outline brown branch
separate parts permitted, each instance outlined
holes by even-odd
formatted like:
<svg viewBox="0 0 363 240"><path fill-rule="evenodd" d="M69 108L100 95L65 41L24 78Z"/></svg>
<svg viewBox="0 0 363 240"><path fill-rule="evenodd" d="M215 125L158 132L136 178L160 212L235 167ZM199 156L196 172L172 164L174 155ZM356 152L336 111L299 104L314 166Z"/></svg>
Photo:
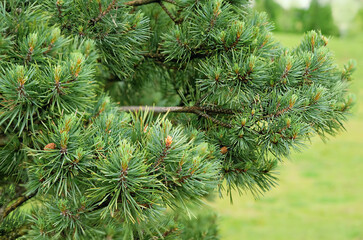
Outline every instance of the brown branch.
<svg viewBox="0 0 363 240"><path fill-rule="evenodd" d="M90 21L94 24L99 21L106 15L108 14L115 5L117 2L117 0L113 0L108 6L105 11L101 12L103 11L100 11L99 15L95 18Z"/></svg>
<svg viewBox="0 0 363 240"><path fill-rule="evenodd" d="M128 111L132 112L145 111L152 111L155 113L164 113L171 112L194 113L194 108L196 107L163 107L145 106L124 106L119 108L120 111Z"/></svg>
<svg viewBox="0 0 363 240"><path fill-rule="evenodd" d="M157 3L162 1L160 0L132 0L134 1L125 2L124 4L128 6L134 6L134 7L148 4L153 3ZM172 4L177 5L177 3L173 0L164 0L164 1Z"/></svg>
<svg viewBox="0 0 363 240"><path fill-rule="evenodd" d="M201 116L210 120L214 123L221 126L228 128L232 128L233 126L231 124L225 123L221 121L210 116L204 112L198 111L200 110L195 110L195 113Z"/></svg>
<svg viewBox="0 0 363 240"><path fill-rule="evenodd" d="M4 219L6 217L13 211L27 201L37 195L37 190L29 195L25 195L17 199L13 204L6 208L3 214L2 218Z"/></svg>
<svg viewBox="0 0 363 240"><path fill-rule="evenodd" d="M155 171L159 170L159 166L164 162L164 160L168 154L169 153L170 145L166 145L163 150L158 159L152 168L153 170L151 171Z"/></svg>
<svg viewBox="0 0 363 240"><path fill-rule="evenodd" d="M175 5L179 5L173 0L162 0L164 1Z"/></svg>
<svg viewBox="0 0 363 240"><path fill-rule="evenodd" d="M167 57L167 55L160 53L143 53L142 56L149 58L154 59L158 61L165 62ZM196 59L205 58L211 55L212 52L197 52L193 51L190 56L190 59ZM186 48L188 50L192 50L187 45L182 43L181 41L177 39L179 45L182 47ZM176 59L171 59L167 61L170 62L178 62L178 60Z"/></svg>
<svg viewBox="0 0 363 240"><path fill-rule="evenodd" d="M139 112L140 111L152 111L155 113L169 113L167 112L176 113L196 113L196 111L201 111L209 113L220 114L227 114L232 115L239 111L231 109L219 108L215 108L207 106L185 106L181 107L177 106L169 107L147 106L123 106L118 109L121 111Z"/></svg>
<svg viewBox="0 0 363 240"><path fill-rule="evenodd" d="M130 6L139 6L152 3L156 3L160 1L161 0L135 0L131 1L124 3L125 5Z"/></svg>
<svg viewBox="0 0 363 240"><path fill-rule="evenodd" d="M163 237L166 237L174 232L178 230L179 229L175 227L173 228L172 228L167 231L163 233Z"/></svg>
<svg viewBox="0 0 363 240"><path fill-rule="evenodd" d="M150 58L155 59L161 61L165 61L166 57L164 54L158 53L143 53L142 55L147 58Z"/></svg>
<svg viewBox="0 0 363 240"><path fill-rule="evenodd" d="M59 0L58 2L57 0L56 5L58 13L58 18L62 19L62 8L61 10L62 5L61 7Z"/></svg>
<svg viewBox="0 0 363 240"><path fill-rule="evenodd" d="M223 108L208 106L202 106L201 108L202 110L210 113L213 113L218 114L216 113L223 114L228 114L233 115L237 113L243 113L242 111L234 109Z"/></svg>
<svg viewBox="0 0 363 240"><path fill-rule="evenodd" d="M177 227L174 227L166 231L162 234L162 240L163 239L173 233L179 230ZM157 236L153 236L152 240L153 239L157 240L161 238L161 237Z"/></svg>
<svg viewBox="0 0 363 240"><path fill-rule="evenodd" d="M283 114L289 111L290 109L291 111L292 106L289 105L289 106L278 111L279 112L274 113L264 116L264 119L268 118L277 117L278 117Z"/></svg>
<svg viewBox="0 0 363 240"><path fill-rule="evenodd" d="M208 34L212 31L214 27L218 17L220 14L219 6L218 8L214 10L213 16L211 20L210 21L210 25L206 31L206 34Z"/></svg>
<svg viewBox="0 0 363 240"><path fill-rule="evenodd" d="M239 168L236 168L232 169L223 169L224 173L228 173L232 172L237 173L245 173L249 170L247 169Z"/></svg>
<svg viewBox="0 0 363 240"><path fill-rule="evenodd" d="M100 0L99 3L99 12L102 13L102 4Z"/></svg>
<svg viewBox="0 0 363 240"><path fill-rule="evenodd" d="M47 51L46 49L43 53L44 55L50 52L52 49L54 45L55 44L51 42L48 46Z"/></svg>
<svg viewBox="0 0 363 240"><path fill-rule="evenodd" d="M201 103L203 101L207 98L210 93L209 90L208 92L204 94L204 95L199 98L195 104L197 106L199 106Z"/></svg>
<svg viewBox="0 0 363 240"><path fill-rule="evenodd" d="M32 57L34 49L32 46L30 46L27 54L25 58L26 64L28 64L32 59Z"/></svg>
<svg viewBox="0 0 363 240"><path fill-rule="evenodd" d="M238 44L239 40L239 39L241 36L242 35L237 35L236 39L228 49L228 51L232 49Z"/></svg>
<svg viewBox="0 0 363 240"><path fill-rule="evenodd" d="M176 19L166 7L161 0L160 2L159 0L159 4L164 11L170 18L174 23L177 23Z"/></svg>
<svg viewBox="0 0 363 240"><path fill-rule="evenodd" d="M18 198L23 195L26 191L25 187L24 187L20 184L15 184L14 191L14 195L10 197L13 198L8 202L12 202L13 200ZM9 184L5 179L1 181L0 180L0 185L4 185L0 188L0 196L6 196L6 198L9 198L11 194L8 193L7 190L11 184L9 186ZM8 203L4 202L0 202L0 220L6 208Z"/></svg>
<svg viewBox="0 0 363 240"><path fill-rule="evenodd" d="M215 118L211 117L208 113L232 115L240 111L236 111L231 109L215 108L202 106L180 107L161 107L139 106L124 106L119 108L120 111L138 112L141 111L152 111L155 113L166 113L170 112L175 113L193 113L208 119L212 121L214 123L221 126L228 128L232 128L233 127L230 123L225 123Z"/></svg>

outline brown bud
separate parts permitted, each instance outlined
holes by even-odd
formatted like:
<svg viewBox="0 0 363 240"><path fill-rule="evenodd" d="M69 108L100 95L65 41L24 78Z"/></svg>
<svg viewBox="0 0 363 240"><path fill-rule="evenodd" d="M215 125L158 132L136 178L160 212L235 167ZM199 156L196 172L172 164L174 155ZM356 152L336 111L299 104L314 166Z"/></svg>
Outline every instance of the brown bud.
<svg viewBox="0 0 363 240"><path fill-rule="evenodd" d="M224 146L220 149L220 150L222 154L226 154L228 152L228 148Z"/></svg>
<svg viewBox="0 0 363 240"><path fill-rule="evenodd" d="M321 92L317 92L317 93L314 98L314 101L318 101L319 100L321 96Z"/></svg>
<svg viewBox="0 0 363 240"><path fill-rule="evenodd" d="M241 122L241 125L244 126L246 125L247 119L245 118L243 118Z"/></svg>
<svg viewBox="0 0 363 240"><path fill-rule="evenodd" d="M51 150L56 148L56 147L55 143L51 143L47 144L44 148L44 150Z"/></svg>
<svg viewBox="0 0 363 240"><path fill-rule="evenodd" d="M324 42L324 46L328 46L327 45L329 41L325 36L322 36L321 38Z"/></svg>
<svg viewBox="0 0 363 240"><path fill-rule="evenodd" d="M166 147L170 147L172 143L172 137L171 136L167 136L166 140L165 138L165 143Z"/></svg>
<svg viewBox="0 0 363 240"><path fill-rule="evenodd" d="M148 124L146 124L143 130L144 133L146 133L148 128Z"/></svg>

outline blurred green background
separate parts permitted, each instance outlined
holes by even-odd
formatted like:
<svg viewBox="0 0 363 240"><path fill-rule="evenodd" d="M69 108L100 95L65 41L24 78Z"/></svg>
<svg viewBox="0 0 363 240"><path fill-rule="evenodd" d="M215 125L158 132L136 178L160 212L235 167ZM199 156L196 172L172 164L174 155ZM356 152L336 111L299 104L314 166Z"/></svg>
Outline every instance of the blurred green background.
<svg viewBox="0 0 363 240"><path fill-rule="evenodd" d="M285 46L292 47L296 46L302 38L302 32L308 30L312 26L329 25L329 28L319 28L327 35L332 35L328 46L335 54L337 63L342 67L349 59L355 59L358 63L351 89L357 99L352 115L346 124L346 131L324 143L321 139L315 138L310 146L301 153L295 153L279 167L279 185L256 201L250 194L238 196L238 192L234 194L234 204L230 203L229 198L222 199L216 198L211 204L219 216L219 227L221 239L295 239L357 239L363 239L363 7L363 1L345 0L318 2L319 8L324 10L324 18L308 19L319 14L319 9L313 13L309 13L309 1L279 0L283 7L271 0L259 0L255 5L257 9L267 11L271 15L271 10L275 9L272 17L277 21L277 29L274 34L276 39L281 41ZM287 22L286 26L279 24L279 22ZM299 16L309 17L299 20ZM325 13L330 11L330 17ZM312 24L308 26L303 24Z"/></svg>

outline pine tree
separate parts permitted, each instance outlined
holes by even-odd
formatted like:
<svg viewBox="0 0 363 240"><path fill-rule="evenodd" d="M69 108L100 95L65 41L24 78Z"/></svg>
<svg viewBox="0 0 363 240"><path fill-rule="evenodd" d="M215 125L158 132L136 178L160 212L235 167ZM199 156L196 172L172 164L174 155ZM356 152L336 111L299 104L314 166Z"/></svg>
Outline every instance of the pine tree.
<svg viewBox="0 0 363 240"><path fill-rule="evenodd" d="M272 35L272 26L264 13L255 12L246 0L221 0L205 1L183 0L138 0L128 1L106 0L81 1L69 0L7 0L0 3L0 204L0 234L6 239L141 239L217 239L216 215L193 210L216 192L231 199L234 191L241 193L249 191L257 197L276 185L276 166L288 156L292 150L300 149L315 135L325 138L340 131L353 103L353 96L347 92L355 62L350 62L342 69L338 68L327 46L329 40L319 32L311 31L304 36L300 45L293 49L287 49L277 42ZM154 99L159 99L160 106L153 106ZM146 103L150 106L132 106Z"/></svg>

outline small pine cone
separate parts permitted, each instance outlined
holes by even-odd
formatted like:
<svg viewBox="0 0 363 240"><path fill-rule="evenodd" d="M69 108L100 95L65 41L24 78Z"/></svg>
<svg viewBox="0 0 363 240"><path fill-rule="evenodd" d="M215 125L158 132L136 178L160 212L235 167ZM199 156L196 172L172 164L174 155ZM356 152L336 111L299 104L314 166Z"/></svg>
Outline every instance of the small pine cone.
<svg viewBox="0 0 363 240"><path fill-rule="evenodd" d="M56 147L55 143L51 143L47 144L44 148L44 150L51 150L56 148Z"/></svg>
<svg viewBox="0 0 363 240"><path fill-rule="evenodd" d="M226 154L228 152L228 148L224 146L220 149L220 150L222 154Z"/></svg>

